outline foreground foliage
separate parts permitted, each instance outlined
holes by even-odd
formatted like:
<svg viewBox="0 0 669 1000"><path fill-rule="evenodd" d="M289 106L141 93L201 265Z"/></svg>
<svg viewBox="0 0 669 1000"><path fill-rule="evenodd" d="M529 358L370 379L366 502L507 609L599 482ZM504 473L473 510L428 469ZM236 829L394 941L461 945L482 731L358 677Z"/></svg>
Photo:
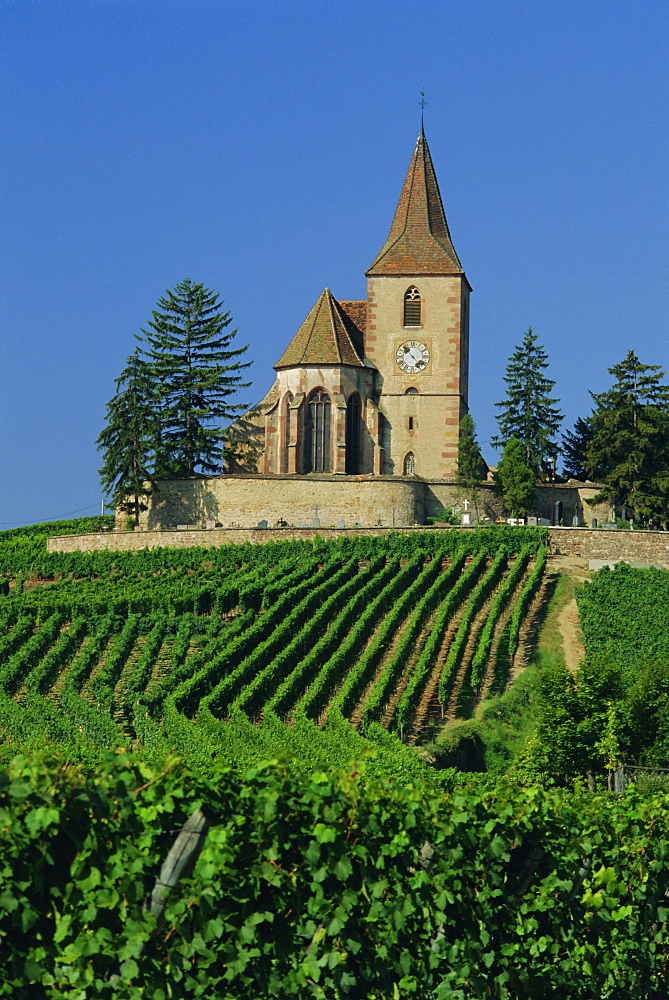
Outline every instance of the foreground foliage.
<svg viewBox="0 0 669 1000"><path fill-rule="evenodd" d="M157 1000L204 997L238 1000L291 996L319 1000L414 998L418 1000L524 1000L528 997L579 1000L657 1000L666 995L669 870L669 809L666 795L590 796L509 786L488 790L456 785L448 795L421 784L401 786L368 782L358 774L298 774L269 764L240 777L218 767L207 777L168 764L156 773L122 755L106 759L89 778L57 761L16 759L0 777L0 944L4 956L0 996L31 1000L55 996L68 1000ZM170 890L160 920L146 909L164 860L183 823L199 808L210 825L191 877Z"/></svg>

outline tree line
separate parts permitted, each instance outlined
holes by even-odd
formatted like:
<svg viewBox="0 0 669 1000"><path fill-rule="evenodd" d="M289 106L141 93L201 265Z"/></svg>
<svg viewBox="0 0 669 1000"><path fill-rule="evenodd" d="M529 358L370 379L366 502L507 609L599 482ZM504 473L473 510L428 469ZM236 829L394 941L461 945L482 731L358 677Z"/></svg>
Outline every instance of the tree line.
<svg viewBox="0 0 669 1000"><path fill-rule="evenodd" d="M665 373L660 366L643 364L631 349L622 362L607 369L614 382L606 392L590 393L594 404L591 414L577 418L573 429L558 436L563 417L553 393L555 382L546 375L548 356L530 327L508 361L504 378L507 388L505 399L496 404L498 433L490 443L503 453L494 478L511 512L522 516L536 508L536 482L555 478L558 455L562 455L562 475L579 480L590 479L600 487L592 503L605 502L635 521L652 526L665 526L669 517L669 387L663 383ZM472 418L468 414L461 423L458 471L461 479L472 484L480 477L481 458Z"/></svg>

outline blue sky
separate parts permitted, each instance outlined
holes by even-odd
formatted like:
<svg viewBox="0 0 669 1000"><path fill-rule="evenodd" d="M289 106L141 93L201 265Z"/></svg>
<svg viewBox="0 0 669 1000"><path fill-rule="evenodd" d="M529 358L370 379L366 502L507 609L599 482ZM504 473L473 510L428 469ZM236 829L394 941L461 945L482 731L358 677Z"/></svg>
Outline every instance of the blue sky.
<svg viewBox="0 0 669 1000"><path fill-rule="evenodd" d="M602 391L612 381L606 370L633 348L643 362L669 368L668 194L669 4L663 1L444 0L440 3L369 0L206 2L202 0L5 0L0 6L0 84L2 91L0 326L0 528L100 510L99 455L94 447L115 382L159 296L187 276L218 291L233 316L239 344L248 343L254 384L241 401L254 402L268 390L276 361L325 285L342 299L365 297L365 272L386 237L420 123L419 91L427 91L425 126L455 246L472 285L470 406L487 461L497 460L487 441L496 431L494 403L504 397L504 364L530 324L546 349L568 427L590 410L589 390Z"/></svg>

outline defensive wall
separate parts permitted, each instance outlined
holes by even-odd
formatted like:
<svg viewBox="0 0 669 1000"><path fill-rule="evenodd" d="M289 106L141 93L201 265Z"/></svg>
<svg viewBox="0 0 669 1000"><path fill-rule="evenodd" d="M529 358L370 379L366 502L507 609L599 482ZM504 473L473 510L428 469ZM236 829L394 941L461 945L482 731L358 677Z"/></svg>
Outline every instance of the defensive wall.
<svg viewBox="0 0 669 1000"><path fill-rule="evenodd" d="M49 552L100 551L127 551L165 547L219 546L228 544L255 543L300 539L305 540L320 536L324 539L345 536L379 536L393 530L404 533L416 531L439 531L452 530L464 533L472 528L399 527L391 530L383 527L349 528L306 527L302 528L227 528L139 531L117 531L77 535L56 536L48 539ZM551 553L609 562L623 560L631 563L650 564L669 570L669 532L663 532L549 527Z"/></svg>
<svg viewBox="0 0 669 1000"><path fill-rule="evenodd" d="M472 522L481 519L492 521L504 513L503 503L491 482L482 482L472 491L454 479L425 479L413 476L390 476L314 474L306 476L271 474L233 474L158 481L156 490L144 500L148 509L141 513L140 528L147 530L164 530L181 526L193 528L252 528L265 520L270 527L282 522L295 527L311 526L315 517L325 527L381 526L390 527L421 525L445 507L469 513ZM556 524L573 525L576 520L587 525L609 520L608 507L593 507L588 502L598 491L596 485L571 482L564 484L537 486L537 514ZM124 514L119 520L118 527L126 527Z"/></svg>

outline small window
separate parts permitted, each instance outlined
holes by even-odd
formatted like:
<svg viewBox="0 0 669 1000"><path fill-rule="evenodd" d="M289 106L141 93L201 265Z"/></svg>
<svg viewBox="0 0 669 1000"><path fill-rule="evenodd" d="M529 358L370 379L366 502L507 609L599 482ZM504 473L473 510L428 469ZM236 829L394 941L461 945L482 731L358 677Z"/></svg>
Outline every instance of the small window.
<svg viewBox="0 0 669 1000"><path fill-rule="evenodd" d="M411 286L406 292L404 298L404 326L421 326L421 297L419 291L415 286Z"/></svg>
<svg viewBox="0 0 669 1000"><path fill-rule="evenodd" d="M411 476L416 475L416 470L415 457L412 451L406 454L404 461L404 476Z"/></svg>
<svg viewBox="0 0 669 1000"><path fill-rule="evenodd" d="M411 415L408 419L408 428L411 432L414 428L414 419Z"/></svg>
<svg viewBox="0 0 669 1000"><path fill-rule="evenodd" d="M418 389L414 387L410 387L405 390L405 394L409 395L418 394Z"/></svg>

